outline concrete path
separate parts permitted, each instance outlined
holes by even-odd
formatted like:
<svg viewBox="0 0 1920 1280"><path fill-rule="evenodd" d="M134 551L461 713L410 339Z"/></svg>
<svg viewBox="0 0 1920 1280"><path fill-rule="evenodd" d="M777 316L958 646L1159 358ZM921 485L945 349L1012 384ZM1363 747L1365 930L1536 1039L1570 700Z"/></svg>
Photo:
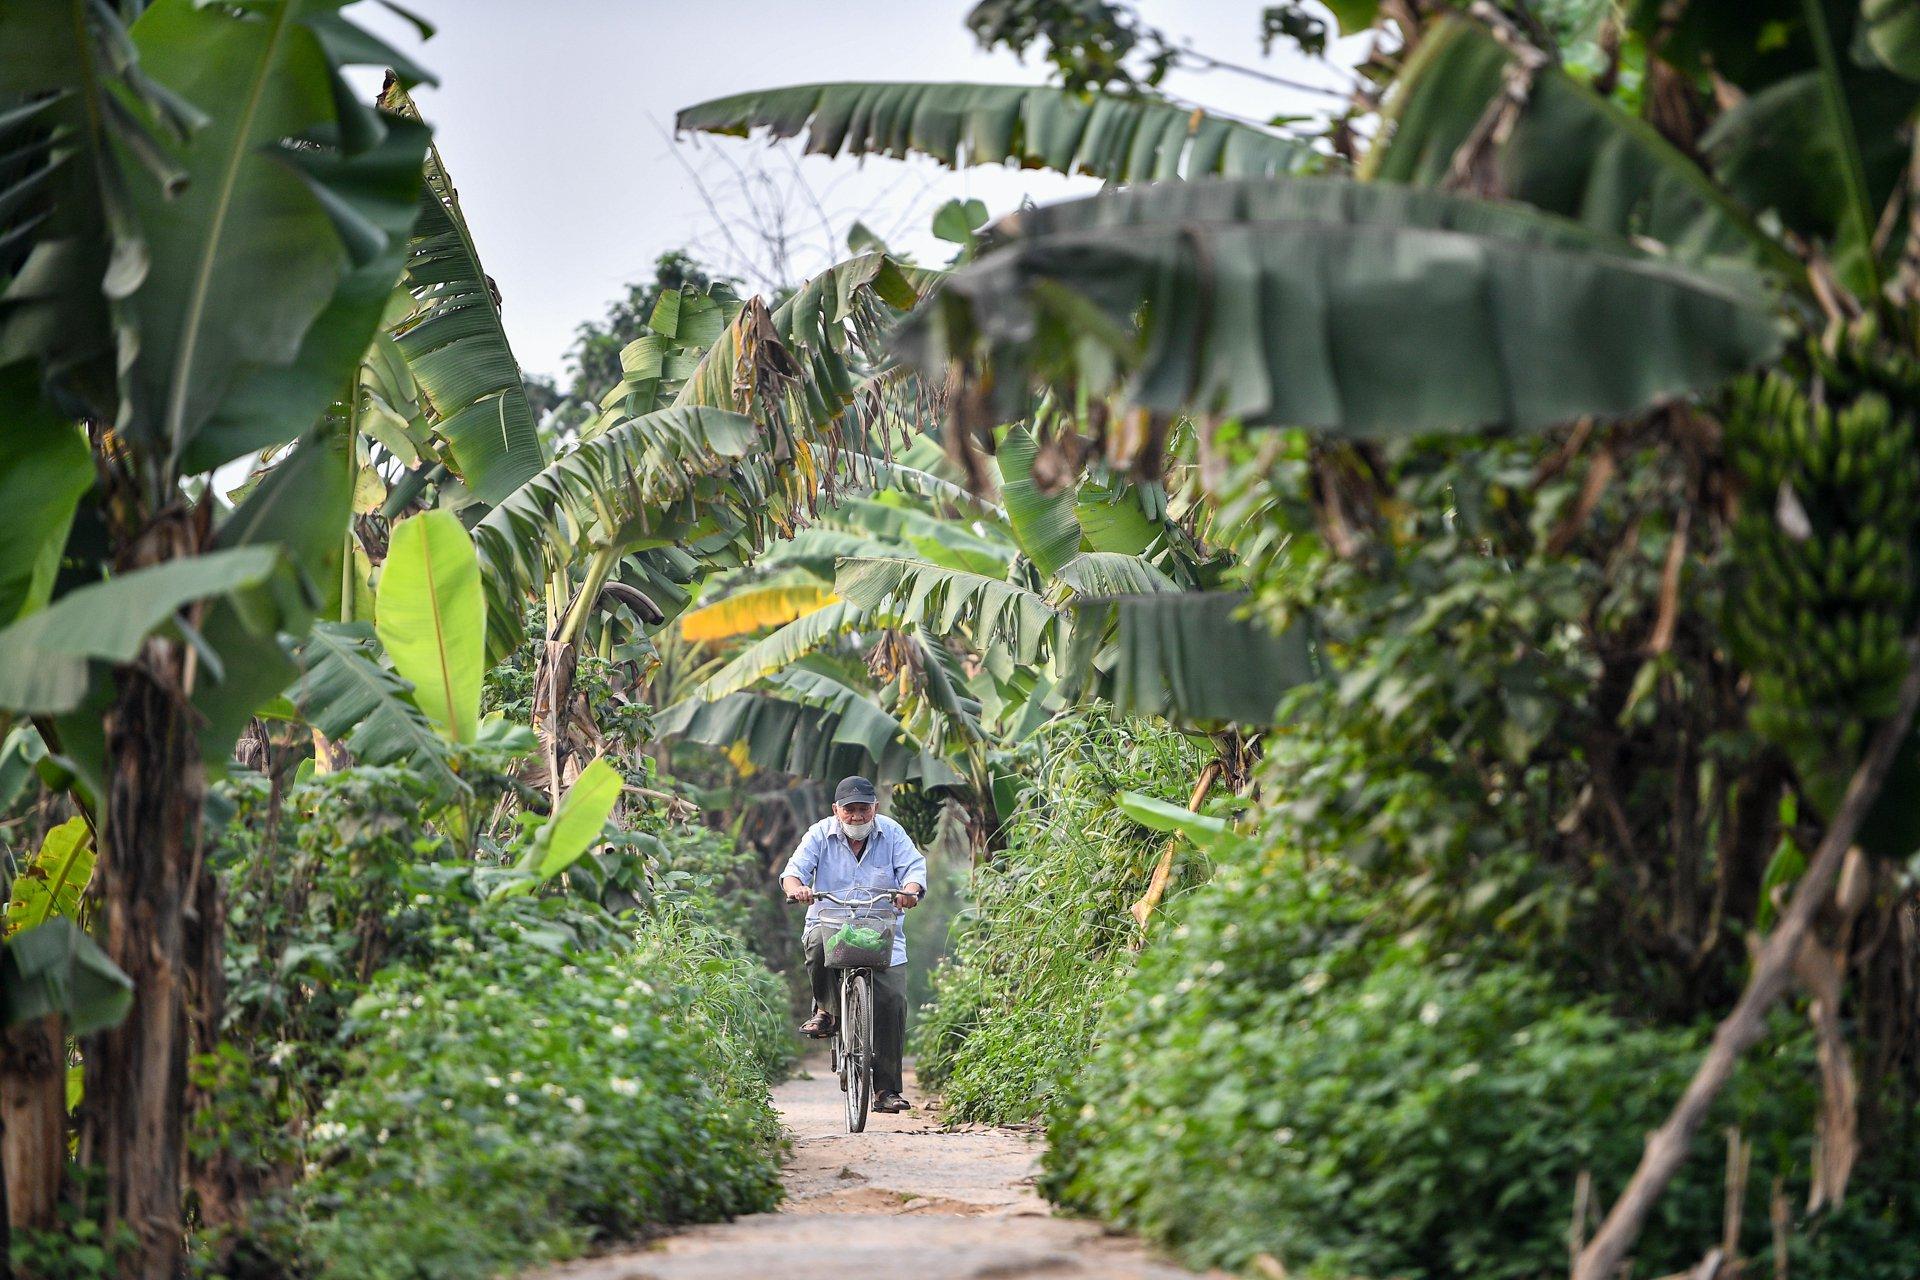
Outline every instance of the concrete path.
<svg viewBox="0 0 1920 1280"><path fill-rule="evenodd" d="M1035 1138L1017 1130L975 1127L944 1132L923 1105L900 1115L873 1115L864 1134L846 1134L841 1094L823 1058L774 1091L774 1101L793 1140L793 1156L784 1174L788 1198L781 1211L688 1230L637 1250L577 1262L545 1273L544 1280L816 1280L1021 1280L1027 1276L1115 1280L1190 1280L1193 1273L1156 1259L1135 1241L1106 1233L1097 1224L1055 1217L1032 1187L1039 1151ZM909 1097L920 1099L910 1077Z"/></svg>

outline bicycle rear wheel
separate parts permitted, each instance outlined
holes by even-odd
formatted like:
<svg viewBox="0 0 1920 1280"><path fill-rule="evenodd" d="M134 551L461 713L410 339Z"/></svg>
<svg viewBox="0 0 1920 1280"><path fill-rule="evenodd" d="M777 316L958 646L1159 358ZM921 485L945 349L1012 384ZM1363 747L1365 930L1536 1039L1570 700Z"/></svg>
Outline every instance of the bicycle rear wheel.
<svg viewBox="0 0 1920 1280"><path fill-rule="evenodd" d="M863 970L854 970L848 974L843 989L844 1066L846 1083L846 1109L849 1133L863 1132L870 1106L873 1065L873 1020L871 975Z"/></svg>

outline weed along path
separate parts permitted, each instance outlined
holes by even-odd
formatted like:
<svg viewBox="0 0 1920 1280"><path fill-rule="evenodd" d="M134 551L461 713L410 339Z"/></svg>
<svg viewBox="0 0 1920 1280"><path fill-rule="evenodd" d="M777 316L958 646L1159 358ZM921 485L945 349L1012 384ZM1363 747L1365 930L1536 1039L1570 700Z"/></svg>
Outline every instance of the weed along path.
<svg viewBox="0 0 1920 1280"><path fill-rule="evenodd" d="M900 1115L874 1115L863 1135L846 1134L841 1094L821 1057L775 1091L774 1100L794 1144L785 1175L787 1199L779 1212L690 1229L631 1251L583 1260L543 1273L537 1280L843 1280L853 1277L896 1277L900 1280L1019 1280L1023 1277L1086 1277L1090 1280L1189 1280L1196 1274L1155 1258L1136 1241L1106 1233L1095 1223L1055 1217L1032 1187L1039 1151L1036 1139L1017 1130L977 1127L944 1132L923 1105Z"/></svg>

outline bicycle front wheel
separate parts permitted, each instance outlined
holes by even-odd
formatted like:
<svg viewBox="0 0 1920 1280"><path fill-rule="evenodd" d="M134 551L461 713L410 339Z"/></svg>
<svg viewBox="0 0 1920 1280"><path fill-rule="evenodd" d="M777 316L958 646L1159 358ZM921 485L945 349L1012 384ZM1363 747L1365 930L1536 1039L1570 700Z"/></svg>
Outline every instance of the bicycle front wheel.
<svg viewBox="0 0 1920 1280"><path fill-rule="evenodd" d="M870 1105L873 1068L873 1012L871 975L863 970L855 970L848 974L843 990L844 1065L846 1085L845 1093L848 1133L863 1132Z"/></svg>

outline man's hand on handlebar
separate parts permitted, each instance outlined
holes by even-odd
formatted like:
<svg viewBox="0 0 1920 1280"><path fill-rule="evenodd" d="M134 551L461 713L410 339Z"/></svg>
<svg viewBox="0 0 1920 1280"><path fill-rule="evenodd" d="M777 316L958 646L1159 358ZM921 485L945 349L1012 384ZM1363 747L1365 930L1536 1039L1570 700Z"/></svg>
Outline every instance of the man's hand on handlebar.
<svg viewBox="0 0 1920 1280"><path fill-rule="evenodd" d="M811 904L815 897L814 891L795 877L786 877L781 881L787 902L799 904Z"/></svg>
<svg viewBox="0 0 1920 1280"><path fill-rule="evenodd" d="M894 902L897 907L904 910L909 910L918 905L924 896L924 889L917 885L912 885L893 895Z"/></svg>

